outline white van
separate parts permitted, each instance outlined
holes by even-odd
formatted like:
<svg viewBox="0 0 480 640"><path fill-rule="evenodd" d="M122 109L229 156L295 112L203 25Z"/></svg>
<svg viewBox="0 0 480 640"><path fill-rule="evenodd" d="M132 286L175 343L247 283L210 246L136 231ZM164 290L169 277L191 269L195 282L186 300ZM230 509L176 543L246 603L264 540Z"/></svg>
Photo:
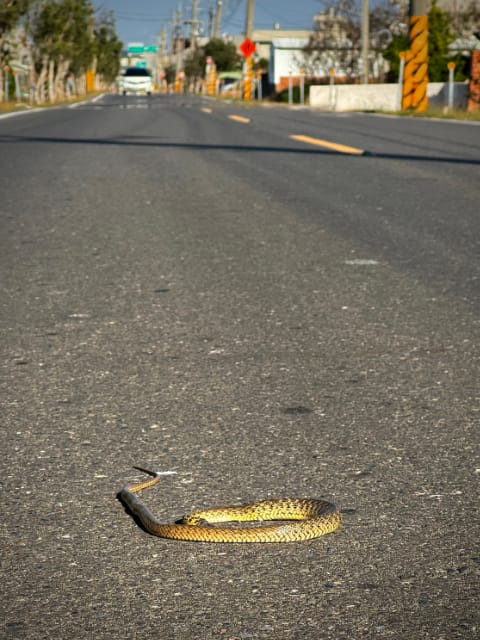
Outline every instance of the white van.
<svg viewBox="0 0 480 640"><path fill-rule="evenodd" d="M151 96L153 85L150 71L146 68L134 67L128 67L119 79L119 90L123 95L127 95L127 93L145 93Z"/></svg>

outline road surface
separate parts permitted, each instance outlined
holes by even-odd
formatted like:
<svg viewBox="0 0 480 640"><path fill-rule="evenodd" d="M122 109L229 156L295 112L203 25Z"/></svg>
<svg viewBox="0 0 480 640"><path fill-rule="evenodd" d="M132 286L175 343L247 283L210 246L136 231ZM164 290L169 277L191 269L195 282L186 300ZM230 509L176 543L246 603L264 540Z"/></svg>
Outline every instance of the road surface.
<svg viewBox="0 0 480 640"><path fill-rule="evenodd" d="M109 96L76 107L47 110L0 120L2 400L1 638L296 640L385 638L446 640L478 638L478 579L479 275L480 129L479 125L236 105L180 96L129 97ZM281 545L233 545L173 542L146 535L115 498L124 483L145 478L134 466L174 473L142 496L161 520L172 521L195 508L242 503L270 497L321 497L335 502L342 511L342 529L314 541Z"/></svg>

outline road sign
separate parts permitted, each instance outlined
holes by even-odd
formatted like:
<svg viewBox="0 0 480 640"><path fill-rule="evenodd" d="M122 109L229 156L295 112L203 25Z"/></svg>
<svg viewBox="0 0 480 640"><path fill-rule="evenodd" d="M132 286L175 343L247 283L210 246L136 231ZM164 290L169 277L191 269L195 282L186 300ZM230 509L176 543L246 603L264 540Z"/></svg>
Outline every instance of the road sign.
<svg viewBox="0 0 480 640"><path fill-rule="evenodd" d="M248 59L255 51L256 47L253 41L248 38L247 37L242 43L239 48L244 58Z"/></svg>
<svg viewBox="0 0 480 640"><path fill-rule="evenodd" d="M145 52L144 51L145 46L143 42L130 42L132 43L128 43L128 45L127 49L129 54L141 53Z"/></svg>
<svg viewBox="0 0 480 640"><path fill-rule="evenodd" d="M151 45L146 45L140 42L128 43L128 54L158 53L158 47Z"/></svg>

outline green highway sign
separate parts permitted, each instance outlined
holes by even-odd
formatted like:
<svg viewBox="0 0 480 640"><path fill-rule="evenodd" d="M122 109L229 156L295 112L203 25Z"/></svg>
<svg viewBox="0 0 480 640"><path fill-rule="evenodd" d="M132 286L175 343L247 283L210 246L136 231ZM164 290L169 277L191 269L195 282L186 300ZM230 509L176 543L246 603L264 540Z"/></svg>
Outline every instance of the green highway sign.
<svg viewBox="0 0 480 640"><path fill-rule="evenodd" d="M130 42L127 49L129 54L141 53L145 52L144 51L145 46L143 42Z"/></svg>
<svg viewBox="0 0 480 640"><path fill-rule="evenodd" d="M128 54L136 54L153 53L157 53L158 47L151 45L145 45L142 43L129 43L128 48Z"/></svg>

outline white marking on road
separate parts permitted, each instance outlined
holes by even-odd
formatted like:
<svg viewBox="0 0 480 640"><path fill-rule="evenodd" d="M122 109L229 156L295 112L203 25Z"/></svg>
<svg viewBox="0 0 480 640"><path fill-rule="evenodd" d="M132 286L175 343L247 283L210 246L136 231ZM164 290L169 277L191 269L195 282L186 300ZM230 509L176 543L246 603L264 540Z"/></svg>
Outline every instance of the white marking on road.
<svg viewBox="0 0 480 640"><path fill-rule="evenodd" d="M91 104L96 102L105 96L104 92L92 99L89 99L74 103L68 106L72 109L88 104Z"/></svg>
<svg viewBox="0 0 480 640"><path fill-rule="evenodd" d="M29 107L24 111L15 111L0 115L0 119L6 119L6 118L18 116L27 114L36 113L46 110L48 108L42 107L44 108L37 108Z"/></svg>
<svg viewBox="0 0 480 640"><path fill-rule="evenodd" d="M347 265L363 265L370 266L377 265L380 263L376 260L370 259L364 259L359 258L355 259L351 259L343 261Z"/></svg>

